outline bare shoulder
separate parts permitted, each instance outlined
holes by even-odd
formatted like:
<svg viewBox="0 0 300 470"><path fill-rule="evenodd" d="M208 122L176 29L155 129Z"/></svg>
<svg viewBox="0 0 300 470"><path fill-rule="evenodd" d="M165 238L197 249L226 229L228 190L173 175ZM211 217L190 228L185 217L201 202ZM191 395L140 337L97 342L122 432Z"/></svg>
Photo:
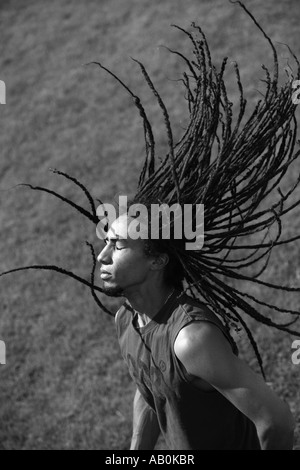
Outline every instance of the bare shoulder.
<svg viewBox="0 0 300 470"><path fill-rule="evenodd" d="M228 341L222 332L217 326L210 322L204 321L199 322L192 322L183 328L179 333L174 343L174 352L177 357L185 367L188 372L193 375L201 378L211 383L211 381L215 375L220 373L220 371L228 369L228 365L231 364L235 357Z"/></svg>
<svg viewBox="0 0 300 470"><path fill-rule="evenodd" d="M193 321L183 328L180 331L174 343L174 350L176 354L182 355L197 351L201 352L217 348L231 349L227 339L219 328L211 322L203 321Z"/></svg>

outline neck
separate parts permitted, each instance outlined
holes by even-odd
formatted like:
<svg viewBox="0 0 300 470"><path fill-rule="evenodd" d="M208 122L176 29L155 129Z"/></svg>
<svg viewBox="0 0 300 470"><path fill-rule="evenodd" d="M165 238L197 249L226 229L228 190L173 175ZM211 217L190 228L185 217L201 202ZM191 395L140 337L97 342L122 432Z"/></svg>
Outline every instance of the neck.
<svg viewBox="0 0 300 470"><path fill-rule="evenodd" d="M160 288L156 288L153 286L148 287L140 290L142 291L137 291L125 294L125 296L128 300L133 309L137 312L139 317L144 324L148 323L159 311L171 296L175 289L170 286L161 286Z"/></svg>

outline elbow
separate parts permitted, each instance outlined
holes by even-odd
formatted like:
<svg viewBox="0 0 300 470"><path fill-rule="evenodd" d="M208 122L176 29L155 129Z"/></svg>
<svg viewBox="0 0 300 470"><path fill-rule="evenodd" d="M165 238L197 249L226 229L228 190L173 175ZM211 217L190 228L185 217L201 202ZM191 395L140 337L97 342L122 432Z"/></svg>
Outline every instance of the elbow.
<svg viewBox="0 0 300 470"><path fill-rule="evenodd" d="M270 419L264 421L257 426L257 429L262 449L265 450L292 450L294 442L295 420L287 404L285 411L282 416L275 418L274 416Z"/></svg>
<svg viewBox="0 0 300 470"><path fill-rule="evenodd" d="M295 428L296 426L295 419L288 406L288 415L286 429L287 427L287 432L290 438L291 445L291 449L293 448L294 442L294 438Z"/></svg>
<svg viewBox="0 0 300 470"><path fill-rule="evenodd" d="M286 403L285 406L285 415L282 419L282 426L287 434L288 435L291 437L292 443L293 445L293 441L295 429L295 420L293 415L288 405Z"/></svg>

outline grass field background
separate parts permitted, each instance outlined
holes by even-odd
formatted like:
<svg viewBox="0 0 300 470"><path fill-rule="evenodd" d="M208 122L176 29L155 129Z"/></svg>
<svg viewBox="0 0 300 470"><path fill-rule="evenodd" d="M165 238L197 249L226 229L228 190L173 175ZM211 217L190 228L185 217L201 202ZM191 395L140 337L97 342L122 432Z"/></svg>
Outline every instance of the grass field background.
<svg viewBox="0 0 300 470"><path fill-rule="evenodd" d="M176 135L181 133L188 113L178 79L184 70L184 63L159 46L165 45L189 54L190 46L185 36L170 26L172 22L188 29L192 20L202 27L207 36L215 64L219 67L223 56L230 57L226 78L229 91L233 99L238 95L231 62L238 61L250 110L263 88L261 64L272 65L272 54L266 41L240 7L224 0L147 1L143 0L53 0L49 2L38 0L2 0L0 4L0 79L5 81L7 89L7 104L0 107L0 271L31 264L56 264L89 279L91 264L90 254L84 243L88 239L99 251L100 245L93 226L71 208L49 195L14 186L22 182L49 187L85 206L86 202L80 190L60 176L51 174L48 169L57 168L79 179L91 192L93 197L108 201L119 192L133 194L144 157L143 131L140 118L126 92L98 66L83 66L90 61L99 61L119 75L143 100L154 129L159 155L166 154L166 137L161 113L130 55L142 61L150 73L169 110ZM27 271L0 278L0 337L7 345L7 364L0 366L0 449L127 449L130 443L132 401L134 388L120 354L112 319L99 310L86 287L56 273ZM288 401L297 421L295 448L300 450L300 365L292 365L292 337L250 322L264 361L268 380L281 396ZM300 56L299 28L300 9L298 0L247 0L246 4L273 40L286 43ZM276 249L263 279L288 285L300 285L299 242ZM278 305L299 309L300 296L260 290L258 286L245 286L246 290ZM300 226L299 210L285 218L283 237L299 234ZM246 339L240 335L241 355L257 371L256 360ZM276 44L282 69L293 62L285 46ZM296 162L281 188L289 188L300 170L300 162ZM105 304L115 311L121 302L104 298ZM298 188L292 200L300 197Z"/></svg>

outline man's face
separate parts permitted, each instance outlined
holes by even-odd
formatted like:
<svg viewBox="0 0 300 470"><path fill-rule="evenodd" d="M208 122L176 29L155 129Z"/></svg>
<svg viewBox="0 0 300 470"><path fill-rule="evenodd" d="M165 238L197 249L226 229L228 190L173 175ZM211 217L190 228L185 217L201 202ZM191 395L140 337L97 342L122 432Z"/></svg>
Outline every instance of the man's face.
<svg viewBox="0 0 300 470"><path fill-rule="evenodd" d="M102 279L104 283L103 287L105 294L113 296L118 296L138 290L140 286L148 281L151 275L151 259L144 254L144 241L141 239L134 239L130 238L130 222L133 220L124 214L113 222L107 234L106 245L98 256L98 260L101 264L100 270Z"/></svg>

